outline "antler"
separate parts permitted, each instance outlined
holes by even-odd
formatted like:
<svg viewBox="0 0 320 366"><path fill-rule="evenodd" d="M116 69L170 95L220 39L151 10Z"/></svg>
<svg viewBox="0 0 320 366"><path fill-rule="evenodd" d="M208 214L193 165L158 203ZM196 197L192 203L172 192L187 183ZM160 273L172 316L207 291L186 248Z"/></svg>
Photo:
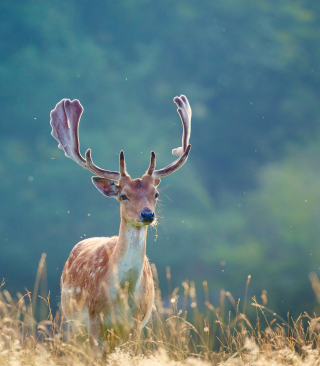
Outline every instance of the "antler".
<svg viewBox="0 0 320 366"><path fill-rule="evenodd" d="M182 142L182 147L177 148L172 150L172 154L180 156L179 158L164 168L153 172L153 176L156 178L161 178L171 174L183 166L187 160L191 147L189 140L191 132L191 119L192 113L191 108L187 99L184 95L179 96L181 97L176 97L172 100L176 103L178 107L177 111L180 116L182 123L183 127Z"/></svg>
<svg viewBox="0 0 320 366"><path fill-rule="evenodd" d="M58 147L64 151L66 156L74 161L84 168L103 178L120 181L120 177L127 176L126 172L123 152L120 153L120 172L104 170L94 164L91 157L91 149L88 149L85 154L85 160L81 155L79 149L79 142L78 131L80 119L84 109L78 100L71 101L68 99L64 99L59 102L51 113L50 123L52 127L52 135L59 143ZM155 155L153 151L151 154L151 159L147 174L152 175L156 178L161 178L171 174L183 166L187 160L191 147L189 141L191 130L191 118L192 112L187 98L183 95L179 97L175 97L174 102L179 106L177 110L180 116L183 126L182 143L182 147L177 148L172 150L172 154L180 156L179 158L164 168L159 170L155 170Z"/></svg>
<svg viewBox="0 0 320 366"><path fill-rule="evenodd" d="M50 123L52 127L52 135L59 143L58 147L64 151L66 156L74 161L84 168L101 177L113 180L120 180L120 172L104 170L94 164L91 157L91 149L88 149L85 154L85 159L81 156L79 149L79 145L78 129L81 116L83 111L83 107L78 100L71 101L68 99L63 99L58 103L53 111L51 111L50 118L51 116ZM120 165L124 166L124 157L122 151L122 157L120 154Z"/></svg>

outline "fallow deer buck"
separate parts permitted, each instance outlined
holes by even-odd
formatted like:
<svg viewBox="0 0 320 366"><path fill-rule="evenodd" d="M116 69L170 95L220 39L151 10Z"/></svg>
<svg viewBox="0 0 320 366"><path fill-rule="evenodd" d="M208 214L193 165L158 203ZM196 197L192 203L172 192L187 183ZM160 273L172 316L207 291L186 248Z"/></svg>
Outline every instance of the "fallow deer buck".
<svg viewBox="0 0 320 366"><path fill-rule="evenodd" d="M149 261L146 255L146 240L148 226L156 223L155 209L159 194L157 188L161 178L171 174L183 166L187 159L191 148L189 141L191 129L191 110L187 98L183 95L174 98L183 125L182 146L171 151L180 157L164 168L159 170L155 170L156 160L155 154L152 150L150 164L146 172L141 179L131 179L126 170L124 152L120 152L119 172L104 170L94 164L91 157L91 149L87 150L84 159L80 153L79 148L78 128L83 108L78 100L71 101L67 99L62 99L51 113L52 136L59 142L58 147L64 151L66 156L97 176L92 177L92 182L103 195L116 198L120 203L120 213L121 219L119 236L92 238L80 241L72 250L63 270L61 278L61 302L62 310L67 319L75 319L85 312L87 318L89 338L91 349L98 344L99 327L102 319L107 327L112 328L123 310L121 306L125 288L127 295L127 309L131 323L130 331L139 333L150 317L154 301L154 282Z"/></svg>

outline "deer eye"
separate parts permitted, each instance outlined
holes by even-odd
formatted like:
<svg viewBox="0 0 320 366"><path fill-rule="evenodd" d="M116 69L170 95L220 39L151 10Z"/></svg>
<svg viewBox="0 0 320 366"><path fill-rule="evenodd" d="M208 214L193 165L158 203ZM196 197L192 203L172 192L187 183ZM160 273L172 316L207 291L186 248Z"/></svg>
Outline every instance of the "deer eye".
<svg viewBox="0 0 320 366"><path fill-rule="evenodd" d="M159 193L158 192L154 194L156 195L154 197L156 200L159 196Z"/></svg>
<svg viewBox="0 0 320 366"><path fill-rule="evenodd" d="M124 194L123 193L120 197L120 200L123 201L129 200L127 196Z"/></svg>

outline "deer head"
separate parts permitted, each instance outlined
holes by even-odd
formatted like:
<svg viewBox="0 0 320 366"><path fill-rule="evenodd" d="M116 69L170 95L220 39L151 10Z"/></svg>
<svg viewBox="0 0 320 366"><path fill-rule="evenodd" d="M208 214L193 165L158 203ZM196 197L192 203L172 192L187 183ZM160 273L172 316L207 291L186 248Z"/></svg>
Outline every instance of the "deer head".
<svg viewBox="0 0 320 366"><path fill-rule="evenodd" d="M94 164L91 157L91 149L87 149L84 159L80 153L78 131L80 119L84 109L78 100L71 101L68 99L64 99L59 102L51 113L51 118L50 123L52 127L52 135L59 143L58 147L64 151L66 156L70 158L84 168L97 175L92 178L92 182L101 193L108 197L113 197L120 201L121 205L121 217L130 223L135 226L144 226L153 223L155 219L155 208L159 193L157 190L161 178L171 174L183 166L187 160L191 147L189 141L191 130L191 109L186 97L182 95L179 97L175 97L174 102L179 106L177 110L180 116L183 125L182 146L172 150L172 155L178 155L179 158L164 168L159 170L155 170L156 162L156 157L153 151L151 153L151 158L149 166L146 172L141 179L132 179L126 171L125 160L123 151L120 151L119 172L104 170Z"/></svg>

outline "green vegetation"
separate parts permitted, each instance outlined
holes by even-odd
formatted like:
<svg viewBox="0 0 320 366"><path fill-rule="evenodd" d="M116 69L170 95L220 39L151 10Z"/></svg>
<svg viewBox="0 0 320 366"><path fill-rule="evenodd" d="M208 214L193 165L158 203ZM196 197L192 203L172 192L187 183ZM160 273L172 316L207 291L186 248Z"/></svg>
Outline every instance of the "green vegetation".
<svg viewBox="0 0 320 366"><path fill-rule="evenodd" d="M193 278L198 286L206 279L214 302L218 302L221 288L241 298L246 277L252 275L247 297L260 296L262 290L267 290L269 306L284 318L288 310L296 320L303 311L319 315L319 309L309 283L309 272L320 274L319 231L320 200L319 179L320 105L319 100L320 82L320 2L313 0L302 1L248 0L201 1L183 0L154 2L146 0L108 2L62 1L14 0L0 3L0 77L1 91L0 148L1 236L0 277L5 277L7 291L24 293L24 288L33 288L36 262L44 251L47 255L48 288L51 293L51 305L55 311L59 299L59 280L63 266L73 246L83 237L116 235L119 223L118 202L104 198L92 187L89 174L65 157L50 134L49 113L62 98L79 99L85 109L80 128L81 152L91 147L95 163L106 169L117 170L119 150L124 149L129 174L140 177L148 166L150 150L156 151L158 168L172 162L171 149L179 145L181 125L172 98L181 93L187 95L193 110L192 149L188 163L174 175L163 179L158 231L149 231L147 254L158 269L161 291L167 295L166 266L170 267L177 286L187 278ZM248 316L252 322L255 316L252 310Z"/></svg>

